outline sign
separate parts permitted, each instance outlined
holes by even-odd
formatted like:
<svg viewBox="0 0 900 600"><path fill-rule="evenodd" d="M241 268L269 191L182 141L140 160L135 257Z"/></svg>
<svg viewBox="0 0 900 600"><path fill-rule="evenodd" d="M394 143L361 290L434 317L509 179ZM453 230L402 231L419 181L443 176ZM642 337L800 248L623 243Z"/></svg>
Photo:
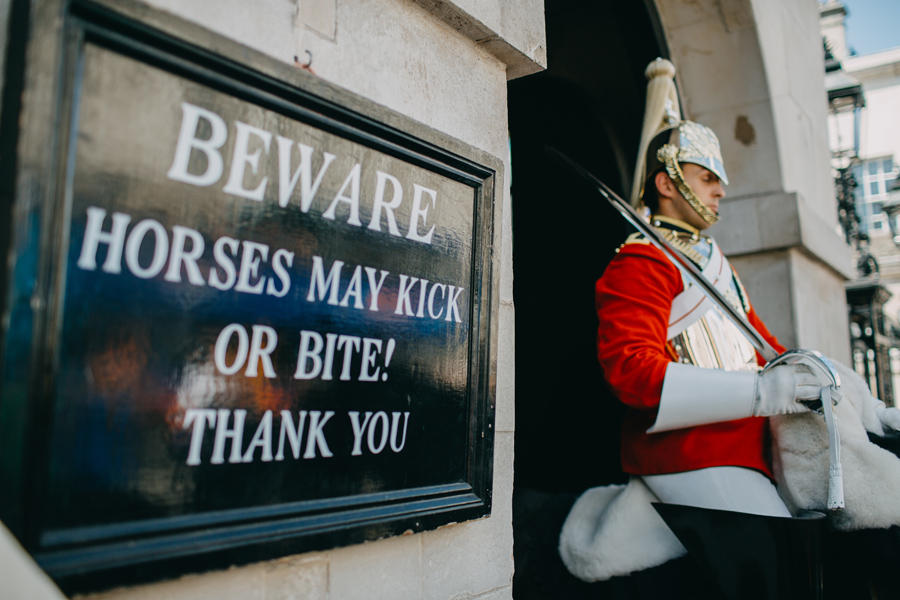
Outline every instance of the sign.
<svg viewBox="0 0 900 600"><path fill-rule="evenodd" d="M58 201L66 216L55 289L60 318L57 339L42 351L53 356L51 399L42 417L47 455L34 551L42 566L59 579L195 554L222 553L222 565L428 528L490 514L492 401L490 397L491 225L495 169L418 138L416 125L390 126L257 72L236 73L234 61L194 50L172 53L173 38L120 19L116 28L97 25L88 12L76 22L86 35L67 49L77 57L69 86L69 139L61 163L67 165Z"/></svg>

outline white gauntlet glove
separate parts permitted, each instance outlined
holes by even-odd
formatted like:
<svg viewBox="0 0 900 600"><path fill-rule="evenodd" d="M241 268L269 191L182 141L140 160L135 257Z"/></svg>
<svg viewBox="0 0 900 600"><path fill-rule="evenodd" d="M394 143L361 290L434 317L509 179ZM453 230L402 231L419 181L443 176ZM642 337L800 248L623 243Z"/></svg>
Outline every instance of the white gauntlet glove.
<svg viewBox="0 0 900 600"><path fill-rule="evenodd" d="M809 411L808 407L801 403L820 400L821 388L831 384L824 375L804 364L781 364L757 375L756 396L752 411L753 416L770 416L792 414Z"/></svg>
<svg viewBox="0 0 900 600"><path fill-rule="evenodd" d="M757 416L768 416L798 413L810 410L800 402L819 401L822 387L831 385L830 379L816 369L802 364L782 364L761 373L749 371L724 371L671 362L667 368L655 424L647 432L654 433Z"/></svg>

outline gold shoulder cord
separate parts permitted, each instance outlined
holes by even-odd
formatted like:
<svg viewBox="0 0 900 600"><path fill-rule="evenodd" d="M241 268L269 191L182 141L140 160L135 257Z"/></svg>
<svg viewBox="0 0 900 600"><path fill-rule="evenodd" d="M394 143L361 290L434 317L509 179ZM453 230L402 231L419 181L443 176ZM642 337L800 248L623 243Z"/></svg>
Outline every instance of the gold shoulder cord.
<svg viewBox="0 0 900 600"><path fill-rule="evenodd" d="M681 194L689 204L707 223L714 224L719 221L719 216L707 208L699 199L684 179L684 175L677 161L678 148L671 144L665 144L657 153L657 157L665 166L667 172L671 179L675 182L676 186Z"/></svg>

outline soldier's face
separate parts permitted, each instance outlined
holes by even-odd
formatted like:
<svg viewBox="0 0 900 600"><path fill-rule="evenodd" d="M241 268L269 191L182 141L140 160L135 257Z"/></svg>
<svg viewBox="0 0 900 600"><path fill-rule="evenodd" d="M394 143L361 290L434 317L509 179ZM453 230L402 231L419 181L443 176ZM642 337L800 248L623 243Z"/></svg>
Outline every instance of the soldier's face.
<svg viewBox="0 0 900 600"><path fill-rule="evenodd" d="M704 167L691 163L680 163L686 181L700 200L713 212L718 213L720 200L725 196L724 186L718 176ZM701 230L711 226L694 210L680 194L676 192L672 197L672 207L677 213L677 218Z"/></svg>

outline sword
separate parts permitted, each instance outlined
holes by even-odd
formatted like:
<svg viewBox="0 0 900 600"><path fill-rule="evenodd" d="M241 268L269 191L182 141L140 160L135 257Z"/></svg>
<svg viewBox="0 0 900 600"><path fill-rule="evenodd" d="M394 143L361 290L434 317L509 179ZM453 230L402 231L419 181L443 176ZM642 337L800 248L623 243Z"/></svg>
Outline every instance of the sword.
<svg viewBox="0 0 900 600"><path fill-rule="evenodd" d="M821 411L824 416L829 439L829 455L830 463L827 506L830 511L844 508L844 501L840 455L840 441L833 411L833 403L841 399L841 382L838 373L827 357L816 351L800 349L789 350L780 355L752 325L728 302L717 288L709 282L696 265L677 250L635 211L633 207L590 172L555 148L547 147L551 154L582 177L652 244L660 250L681 272L689 277L712 303L729 318L767 362L764 372L780 364L801 362L818 368L831 379L831 386L823 387L820 395Z"/></svg>

